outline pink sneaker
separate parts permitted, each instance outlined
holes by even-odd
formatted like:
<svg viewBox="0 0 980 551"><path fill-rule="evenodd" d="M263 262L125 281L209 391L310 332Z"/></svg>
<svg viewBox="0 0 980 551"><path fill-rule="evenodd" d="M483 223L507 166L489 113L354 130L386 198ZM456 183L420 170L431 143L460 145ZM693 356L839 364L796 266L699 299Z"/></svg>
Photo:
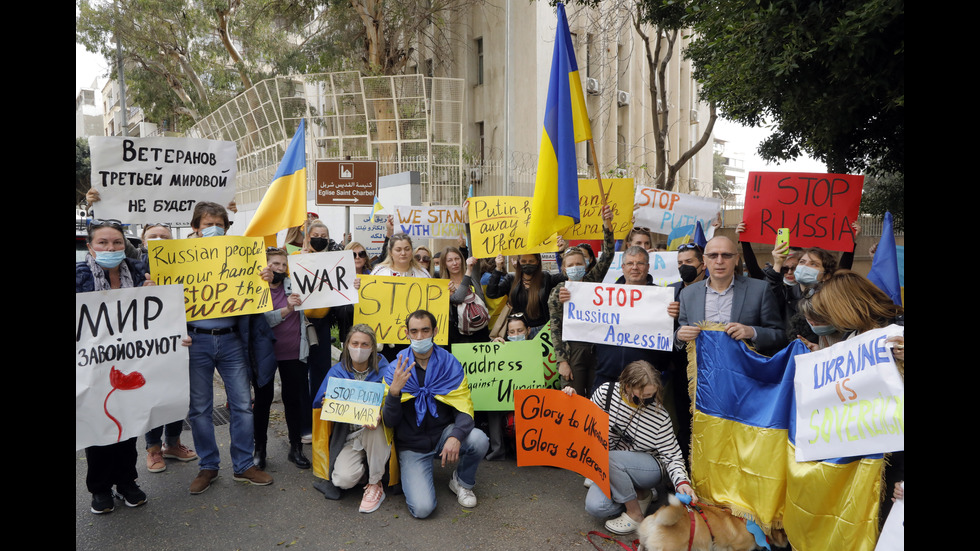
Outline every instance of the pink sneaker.
<svg viewBox="0 0 980 551"><path fill-rule="evenodd" d="M195 451L180 443L178 445L173 447L164 446L162 450L162 455L166 458L175 459L186 462L198 459L198 456Z"/></svg>
<svg viewBox="0 0 980 551"><path fill-rule="evenodd" d="M385 498L385 494L381 485L382 484L367 484L365 487L364 494L359 508L359 512L364 513L370 513L376 511L381 505Z"/></svg>
<svg viewBox="0 0 980 551"><path fill-rule="evenodd" d="M166 470L166 464L164 460L164 457L159 446L155 446L147 450L147 455L146 460L147 466L147 470L152 473L158 473Z"/></svg>

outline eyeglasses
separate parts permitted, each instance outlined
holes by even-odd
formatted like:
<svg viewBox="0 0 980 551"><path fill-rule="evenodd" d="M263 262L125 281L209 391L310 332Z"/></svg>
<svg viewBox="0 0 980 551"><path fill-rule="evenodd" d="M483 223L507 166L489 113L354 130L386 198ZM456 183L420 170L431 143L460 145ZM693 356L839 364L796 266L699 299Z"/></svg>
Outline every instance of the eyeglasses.
<svg viewBox="0 0 980 551"><path fill-rule="evenodd" d="M677 249L678 252L688 250L701 250L701 247L694 243L686 243L678 246Z"/></svg>
<svg viewBox="0 0 980 551"><path fill-rule="evenodd" d="M726 260L729 260L735 257L737 253L707 253L703 256L711 260L715 260L720 257Z"/></svg>
<svg viewBox="0 0 980 551"><path fill-rule="evenodd" d="M417 254L416 253L415 258L418 262L422 262L426 263L430 262L431 258L426 256L425 257L421 255Z"/></svg>
<svg viewBox="0 0 980 551"><path fill-rule="evenodd" d="M631 262L623 264L623 268L626 269L641 268L644 266L646 266L650 263L646 262Z"/></svg>
<svg viewBox="0 0 980 551"><path fill-rule="evenodd" d="M89 224L90 229L97 229L103 227L111 227L122 231L123 225L119 220L113 219L98 219L92 218Z"/></svg>
<svg viewBox="0 0 980 551"><path fill-rule="evenodd" d="M362 250L354 253L355 257L360 258L365 258L365 260L368 256L366 250Z"/></svg>
<svg viewBox="0 0 980 551"><path fill-rule="evenodd" d="M788 267L790 266L783 266L780 270L780 274L785 274L791 272L795 272L796 266Z"/></svg>

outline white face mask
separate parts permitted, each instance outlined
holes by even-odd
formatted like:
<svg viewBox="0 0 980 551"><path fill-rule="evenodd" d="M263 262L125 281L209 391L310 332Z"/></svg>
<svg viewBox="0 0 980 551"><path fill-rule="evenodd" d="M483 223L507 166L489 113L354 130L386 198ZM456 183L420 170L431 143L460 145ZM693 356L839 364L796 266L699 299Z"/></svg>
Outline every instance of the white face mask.
<svg viewBox="0 0 980 551"><path fill-rule="evenodd" d="M352 347L347 349L354 363L363 363L367 361L370 357L372 352L371 348L354 348Z"/></svg>

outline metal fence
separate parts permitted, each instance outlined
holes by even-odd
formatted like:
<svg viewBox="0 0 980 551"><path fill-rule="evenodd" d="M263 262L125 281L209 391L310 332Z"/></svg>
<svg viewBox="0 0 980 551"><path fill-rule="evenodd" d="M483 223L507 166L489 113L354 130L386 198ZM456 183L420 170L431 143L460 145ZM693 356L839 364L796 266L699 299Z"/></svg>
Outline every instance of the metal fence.
<svg viewBox="0 0 980 551"><path fill-rule="evenodd" d="M272 180L288 144L302 119L306 119L307 167L321 160L379 160L379 177L411 170L420 172L422 201L434 204L459 204L468 183L462 171L462 123L464 79L427 78L417 74L408 75L363 77L357 72L338 72L273 78L262 81L200 121L186 132L189 137L235 141L238 148L237 202L244 206L258 204ZM309 170L307 186L312 191L315 185L315 171Z"/></svg>

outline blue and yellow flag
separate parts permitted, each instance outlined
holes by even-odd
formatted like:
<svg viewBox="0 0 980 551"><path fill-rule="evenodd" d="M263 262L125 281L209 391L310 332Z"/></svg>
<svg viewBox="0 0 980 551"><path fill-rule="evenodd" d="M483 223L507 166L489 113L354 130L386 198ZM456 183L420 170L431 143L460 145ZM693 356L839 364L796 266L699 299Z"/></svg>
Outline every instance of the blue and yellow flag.
<svg viewBox="0 0 980 551"><path fill-rule="evenodd" d="M378 213L383 211L383 207L380 202L377 196L375 196L374 201L372 213L371 217L374 222Z"/></svg>
<svg viewBox="0 0 980 551"><path fill-rule="evenodd" d="M271 184L244 233L244 236L265 237L267 245L276 246L276 234L283 229L303 225L307 219L306 209L307 181L305 139L305 119L302 119L287 149Z"/></svg>
<svg viewBox="0 0 980 551"><path fill-rule="evenodd" d="M580 221L577 167L575 152L575 143L591 139L591 129L563 3L557 6L557 28L537 171L529 225L529 246L537 245L561 230Z"/></svg>
<svg viewBox="0 0 980 551"><path fill-rule="evenodd" d="M893 229L893 221L891 213L886 211L883 223L882 236L874 255L871 269L867 278L892 299L896 305L903 305L903 289L900 282L896 244Z"/></svg>
<svg viewBox="0 0 980 551"><path fill-rule="evenodd" d="M797 463L794 448L795 420L794 380L796 355L809 352L798 339L771 358L758 354L713 326L702 329L689 356L689 376L693 377L692 482L699 497L707 502L729 506L737 516L752 519L766 531L783 528L794 549L804 551L830 549L873 550L878 536L878 512L884 458L875 456Z"/></svg>

